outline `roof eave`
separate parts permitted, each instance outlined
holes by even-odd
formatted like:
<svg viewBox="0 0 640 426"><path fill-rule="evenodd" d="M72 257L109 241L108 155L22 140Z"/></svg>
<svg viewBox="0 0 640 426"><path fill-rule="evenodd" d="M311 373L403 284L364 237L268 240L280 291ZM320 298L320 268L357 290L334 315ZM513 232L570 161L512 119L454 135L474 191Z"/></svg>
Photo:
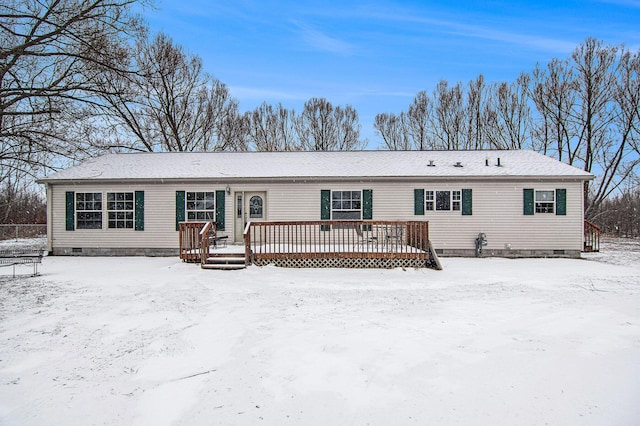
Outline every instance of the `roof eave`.
<svg viewBox="0 0 640 426"><path fill-rule="evenodd" d="M162 183L195 182L221 182L225 183L236 182L242 183L259 182L284 182L317 181L325 182L334 181L356 180L361 181L410 181L439 180L466 181L475 180L482 181L501 180L524 181L540 180L547 181L584 181L593 180L596 176L591 175L488 175L484 176L472 175L431 175L409 176L299 176L227 177L182 177L160 178L100 178L54 179L42 178L35 181L39 184L74 184L127 183L151 183L155 184Z"/></svg>

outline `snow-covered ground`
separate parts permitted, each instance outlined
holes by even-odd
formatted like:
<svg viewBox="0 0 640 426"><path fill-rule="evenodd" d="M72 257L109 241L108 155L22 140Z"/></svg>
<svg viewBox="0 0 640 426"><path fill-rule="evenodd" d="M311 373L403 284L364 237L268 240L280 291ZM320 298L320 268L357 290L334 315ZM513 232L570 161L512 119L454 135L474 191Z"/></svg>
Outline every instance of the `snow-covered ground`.
<svg viewBox="0 0 640 426"><path fill-rule="evenodd" d="M0 268L0 425L129 425L230 425L497 424L524 425L640 425L640 242L605 241L601 253L585 255L585 259L441 259L445 270L379 270L250 268L236 272L208 271L172 258L104 258L46 257L41 267L42 276L10 278L11 268ZM28 274L32 267L18 267L16 272Z"/></svg>

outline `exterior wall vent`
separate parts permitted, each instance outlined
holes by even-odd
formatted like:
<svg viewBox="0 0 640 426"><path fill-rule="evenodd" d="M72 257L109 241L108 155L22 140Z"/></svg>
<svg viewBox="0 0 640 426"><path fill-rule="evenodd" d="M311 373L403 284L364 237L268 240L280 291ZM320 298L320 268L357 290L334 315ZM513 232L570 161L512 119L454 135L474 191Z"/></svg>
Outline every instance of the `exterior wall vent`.
<svg viewBox="0 0 640 426"><path fill-rule="evenodd" d="M460 162L456 162L454 165L454 167L463 167L462 163Z"/></svg>
<svg viewBox="0 0 640 426"><path fill-rule="evenodd" d="M429 160L428 168L429 167L435 167L435 165L434 160Z"/></svg>

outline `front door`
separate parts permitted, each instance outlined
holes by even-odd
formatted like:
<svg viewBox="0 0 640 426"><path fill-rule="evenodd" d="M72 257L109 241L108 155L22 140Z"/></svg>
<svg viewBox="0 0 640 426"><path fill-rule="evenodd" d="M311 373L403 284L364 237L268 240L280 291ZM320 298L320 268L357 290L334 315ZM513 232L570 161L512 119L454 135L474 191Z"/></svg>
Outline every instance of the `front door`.
<svg viewBox="0 0 640 426"><path fill-rule="evenodd" d="M235 193L235 221L234 242L243 242L243 232L248 222L265 221L267 216L266 203L266 192L261 192L244 191Z"/></svg>

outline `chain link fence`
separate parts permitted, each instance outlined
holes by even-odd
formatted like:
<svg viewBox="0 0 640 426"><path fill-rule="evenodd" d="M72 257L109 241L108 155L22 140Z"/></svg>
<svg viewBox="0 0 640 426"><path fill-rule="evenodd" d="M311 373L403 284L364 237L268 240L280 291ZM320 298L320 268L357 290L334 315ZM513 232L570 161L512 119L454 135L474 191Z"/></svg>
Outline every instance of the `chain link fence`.
<svg viewBox="0 0 640 426"><path fill-rule="evenodd" d="M0 240L13 240L37 238L46 238L47 228L47 224L0 224Z"/></svg>

